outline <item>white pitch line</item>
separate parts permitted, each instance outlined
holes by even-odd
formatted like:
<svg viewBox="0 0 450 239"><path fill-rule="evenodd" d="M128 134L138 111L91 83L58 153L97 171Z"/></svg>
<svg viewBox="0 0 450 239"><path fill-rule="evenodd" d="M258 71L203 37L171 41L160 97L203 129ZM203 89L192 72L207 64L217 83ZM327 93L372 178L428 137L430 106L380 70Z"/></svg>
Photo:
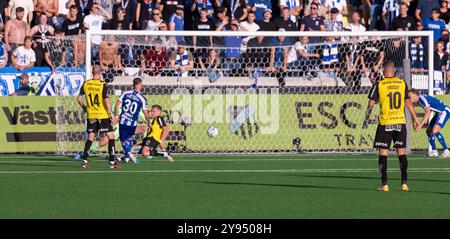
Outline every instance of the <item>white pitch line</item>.
<svg viewBox="0 0 450 239"><path fill-rule="evenodd" d="M379 159L373 158L361 159L339 158L312 158L308 159L304 158L300 159L274 159L276 158L266 159L263 158L259 159L204 159L206 160L199 159L195 159L189 160L191 159L175 160L177 162L242 162L246 161L248 162L255 161L253 162L264 161L376 161ZM54 160L12 160L4 161L0 160L0 164L3 163L74 163L78 163L78 160L68 161L66 160L62 161ZM144 159L140 161L146 163L153 162L164 162L168 160ZM408 158L408 160L430 160L427 158ZM91 162L104 162L100 160L90 161Z"/></svg>
<svg viewBox="0 0 450 239"><path fill-rule="evenodd" d="M250 169L233 169L211 170L137 170L123 171L119 170L97 171L91 171L87 170L79 171L0 171L0 174L103 174L126 173L193 173L343 173L355 173L376 172L379 170L375 169L365 169L362 168L358 169L262 169L258 170ZM450 168L411 168L408 172L421 173L450 173ZM399 169L387 170L390 172L399 172Z"/></svg>

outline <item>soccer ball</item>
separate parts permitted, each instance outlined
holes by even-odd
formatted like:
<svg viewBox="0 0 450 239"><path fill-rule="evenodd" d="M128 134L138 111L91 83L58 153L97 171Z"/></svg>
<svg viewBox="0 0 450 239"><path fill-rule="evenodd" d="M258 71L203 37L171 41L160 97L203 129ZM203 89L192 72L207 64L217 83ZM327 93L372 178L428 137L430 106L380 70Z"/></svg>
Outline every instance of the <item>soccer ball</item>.
<svg viewBox="0 0 450 239"><path fill-rule="evenodd" d="M210 126L207 131L208 136L212 137L213 138L218 136L218 129L212 126Z"/></svg>

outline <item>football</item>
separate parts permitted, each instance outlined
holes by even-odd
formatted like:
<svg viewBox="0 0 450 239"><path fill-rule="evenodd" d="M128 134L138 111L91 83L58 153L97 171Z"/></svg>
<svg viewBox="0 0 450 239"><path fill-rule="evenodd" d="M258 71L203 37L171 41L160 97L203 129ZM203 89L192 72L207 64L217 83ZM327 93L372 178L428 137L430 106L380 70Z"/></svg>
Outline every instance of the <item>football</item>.
<svg viewBox="0 0 450 239"><path fill-rule="evenodd" d="M218 129L212 126L210 126L207 131L208 136L212 137L213 138L218 136Z"/></svg>

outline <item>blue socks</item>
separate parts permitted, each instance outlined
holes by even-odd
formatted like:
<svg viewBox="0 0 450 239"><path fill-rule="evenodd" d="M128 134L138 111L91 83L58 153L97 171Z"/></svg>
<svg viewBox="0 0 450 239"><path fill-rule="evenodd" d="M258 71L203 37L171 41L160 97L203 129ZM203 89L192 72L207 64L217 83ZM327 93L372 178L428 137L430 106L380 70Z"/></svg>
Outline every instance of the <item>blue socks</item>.
<svg viewBox="0 0 450 239"><path fill-rule="evenodd" d="M442 146L444 150L448 149L444 138L442 134L439 132L438 132L435 134L438 139L439 142Z"/></svg>
<svg viewBox="0 0 450 239"><path fill-rule="evenodd" d="M122 146L125 152L125 156L128 157L128 155L130 152L133 145L133 142L131 140L127 140L123 142L122 141Z"/></svg>
<svg viewBox="0 0 450 239"><path fill-rule="evenodd" d="M436 135L432 134L428 136L428 140L431 146L432 150L436 150L435 137L435 136Z"/></svg>
<svg viewBox="0 0 450 239"><path fill-rule="evenodd" d="M437 146L436 148L435 140L435 136L437 137L439 142L442 146L444 150L448 149L444 138L442 134L439 132L435 133L437 134L432 134L428 136L428 140L432 148L432 150L436 150Z"/></svg>

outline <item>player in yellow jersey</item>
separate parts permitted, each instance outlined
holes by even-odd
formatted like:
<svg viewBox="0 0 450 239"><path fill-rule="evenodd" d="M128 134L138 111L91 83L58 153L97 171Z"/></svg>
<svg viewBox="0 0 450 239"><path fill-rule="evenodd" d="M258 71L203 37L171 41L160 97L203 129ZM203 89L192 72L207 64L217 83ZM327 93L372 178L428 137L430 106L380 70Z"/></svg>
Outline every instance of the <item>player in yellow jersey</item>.
<svg viewBox="0 0 450 239"><path fill-rule="evenodd" d="M93 78L84 82L80 90L80 95L76 98L79 104L87 114L87 126L88 138L85 144L82 162L82 168L88 168L88 163L87 159L89 150L95 138L96 132L105 133L108 138L108 149L109 157L108 157L110 168L122 168L115 162L115 149L114 130L112 126L112 117L111 104L107 92L106 83L100 80L102 74L100 65L95 65L93 68ZM84 103L86 100L86 106Z"/></svg>
<svg viewBox="0 0 450 239"><path fill-rule="evenodd" d="M389 191L387 183L387 162L391 141L393 141L400 162L401 176L401 187L403 191L408 191L407 180L407 171L408 163L406 153L406 144L407 136L405 110L405 105L413 118L415 128L418 124L418 119L411 101L408 96L408 88L406 82L402 79L395 77L395 65L391 62L387 62L384 68L384 78L374 83L369 94L368 112L376 103L380 103L380 109L379 124L377 128L374 144L374 148L379 149L379 159L378 164L381 175L382 186L379 190L385 192Z"/></svg>
<svg viewBox="0 0 450 239"><path fill-rule="evenodd" d="M162 107L159 105L153 105L151 109L151 115L153 119L149 126L146 138L143 139L142 146L142 156L145 157L160 155L162 155L166 158L171 162L173 162L173 158L169 153L164 151L164 146L164 142L167 137L169 133L169 129L162 116L161 115L162 111ZM158 146L164 152L158 153L157 151Z"/></svg>

